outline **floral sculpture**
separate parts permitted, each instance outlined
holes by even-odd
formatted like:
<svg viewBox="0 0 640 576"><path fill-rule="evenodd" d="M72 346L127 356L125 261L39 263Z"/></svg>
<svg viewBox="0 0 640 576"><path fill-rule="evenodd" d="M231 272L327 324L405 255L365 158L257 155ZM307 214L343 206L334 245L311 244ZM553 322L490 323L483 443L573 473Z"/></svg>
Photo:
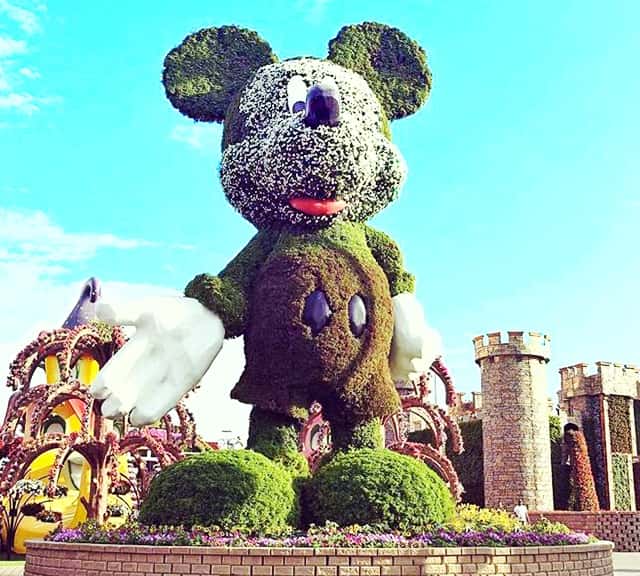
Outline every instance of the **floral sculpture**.
<svg viewBox="0 0 640 576"><path fill-rule="evenodd" d="M258 229L254 237L218 275L201 274L189 283L182 298L97 306L99 318L112 323L136 325L136 335L101 371L91 389L93 396L103 400L102 415L113 418L127 414L134 426L157 420L197 384L214 360L225 339L244 335L246 366L231 396L252 406L248 447L288 464L294 462L300 428L315 401L321 403L335 450L381 447L383 421L402 408L396 385L429 368L440 352L414 293L414 278L404 267L401 251L392 238L366 223L397 197L406 173L402 154L391 141L390 122L417 112L429 94L431 78L423 49L398 29L372 22L344 27L330 43L328 59L298 58L279 61L267 43L252 31L232 26L203 29L188 36L165 57L163 81L167 97L180 112L196 121L224 123L220 175L225 196L238 212ZM128 377L138 364L146 366L132 382Z"/></svg>
<svg viewBox="0 0 640 576"><path fill-rule="evenodd" d="M194 419L181 402L175 408L177 426L167 413L155 427L132 429L123 421L118 430L98 412L96 403L89 393L90 381L101 366L126 343L122 329L92 322L92 307L99 298L99 283L91 278L85 285L78 303L62 328L42 332L16 356L11 365L7 385L13 389L0 434L0 509L11 510L11 503L29 487L31 496L45 495L54 499L55 510L44 510L40 501L32 504L43 508L27 515L51 523L62 510L64 526L73 526L86 518L102 521L112 515L113 499L134 507L145 495L156 469L149 469L140 452L149 451L157 460L160 468L182 459L183 452L204 444L196 435ZM48 526L16 527L21 515L12 514L18 548L21 552L25 534L38 538L52 529ZM44 366L47 382L37 382L36 370ZM71 490L64 502L58 499L67 488ZM93 302L84 295L94 293Z"/></svg>
<svg viewBox="0 0 640 576"><path fill-rule="evenodd" d="M596 511L600 509L587 446L583 432L573 425L569 424L565 428L564 440L567 458L569 465L569 484L568 509L578 511Z"/></svg>

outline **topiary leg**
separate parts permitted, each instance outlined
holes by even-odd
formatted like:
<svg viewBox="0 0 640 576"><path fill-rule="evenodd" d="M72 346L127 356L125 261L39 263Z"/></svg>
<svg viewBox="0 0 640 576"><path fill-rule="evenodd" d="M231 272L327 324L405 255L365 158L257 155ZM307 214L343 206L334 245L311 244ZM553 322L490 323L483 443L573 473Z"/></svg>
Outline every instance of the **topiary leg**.
<svg viewBox="0 0 640 576"><path fill-rule="evenodd" d="M292 417L255 407L251 413L247 448L263 454L272 460L283 464L294 477L309 476L308 462L298 448L298 439L301 423Z"/></svg>
<svg viewBox="0 0 640 576"><path fill-rule="evenodd" d="M380 418L373 418L371 420L357 424L349 423L337 420L330 420L332 443L334 451L345 450L356 448L363 448L380 449L384 447L384 439Z"/></svg>

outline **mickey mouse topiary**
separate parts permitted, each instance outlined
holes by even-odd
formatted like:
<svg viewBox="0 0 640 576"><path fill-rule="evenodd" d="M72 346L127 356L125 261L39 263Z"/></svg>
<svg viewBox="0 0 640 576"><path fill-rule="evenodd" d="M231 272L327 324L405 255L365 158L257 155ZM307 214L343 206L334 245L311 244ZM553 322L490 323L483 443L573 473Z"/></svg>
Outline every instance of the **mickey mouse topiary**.
<svg viewBox="0 0 640 576"><path fill-rule="evenodd" d="M379 446L381 421L401 408L394 381L427 369L438 354L420 306L413 295L414 279L404 268L400 249L390 237L365 223L397 197L406 173L401 153L390 140L389 121L414 113L428 96L431 80L424 51L401 31L376 23L346 26L330 44L329 59L297 58L278 62L267 43L254 32L233 26L205 29L190 35L165 58L163 81L168 99L181 112L194 120L224 122L220 176L227 200L257 228L257 234L218 275L201 274L188 283L184 298L141 307L102 305L97 314L113 323L134 324L138 330L128 345L99 373L91 392L103 400L102 413L111 418L125 413L137 425L155 421L196 385L219 351L225 337L244 336L246 366L231 396L254 406L248 444L301 475L306 474L291 446L312 402L319 401L330 424L335 449ZM132 381L129 375L141 362L149 366Z"/></svg>
<svg viewBox="0 0 640 576"><path fill-rule="evenodd" d="M403 270L401 253L390 237L361 224L395 198L405 173L401 156L388 139L388 119L413 113L427 97L430 81L423 50L398 30L377 24L345 27L331 43L330 57L347 67L309 57L268 64L272 56L261 39L233 26L197 32L168 54L163 79L172 104L189 116L203 118L203 104L216 99L216 120L220 120L220 98L226 97L221 175L224 190L230 202L259 229L257 236L219 276L200 275L185 290L222 318L227 336L244 334L247 366L231 396L264 410L300 418L313 400L319 400L333 427L350 428L394 413L400 407L388 367L393 324L392 296L413 289L413 277ZM233 76L236 84L240 83L229 65L210 68L227 57L227 47L211 59L212 38L223 38L248 60L239 77L251 76L234 95L225 81L207 91L191 88L208 85L203 78ZM328 117L311 126L308 117L325 113ZM336 107L335 126L329 119L331 105ZM352 45L357 47L356 59L348 60Z"/></svg>

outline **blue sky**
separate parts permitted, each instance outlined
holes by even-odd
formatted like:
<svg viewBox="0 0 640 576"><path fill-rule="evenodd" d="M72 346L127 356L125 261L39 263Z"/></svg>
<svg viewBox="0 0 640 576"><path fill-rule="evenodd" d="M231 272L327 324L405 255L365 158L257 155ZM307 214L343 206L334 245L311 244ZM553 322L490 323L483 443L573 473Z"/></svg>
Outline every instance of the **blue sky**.
<svg viewBox="0 0 640 576"><path fill-rule="evenodd" d="M393 136L409 165L409 177L400 199L373 221L400 242L409 269L418 276L418 291L431 324L443 334L447 360L461 390L479 389L479 373L473 362L472 336L489 331L515 329L544 331L552 336L551 391L558 387L557 367L584 361L607 360L640 364L640 275L638 142L640 89L638 73L640 3L633 1L371 1L303 0L259 2L93 2L0 0L0 313L4 321L0 337L1 377L10 358L41 328L62 322L84 278L97 274L116 295L180 290L195 273L218 270L246 243L253 230L226 202L217 179L220 127L190 123L168 104L159 81L164 55L188 33L210 25L235 24L256 29L280 57L325 56L328 42L343 25L371 19L397 26L426 47L434 78L432 96L422 112L393 124ZM224 394L216 397L216 411L226 412ZM236 367L226 370L226 380L235 379ZM220 430L237 424L221 420Z"/></svg>

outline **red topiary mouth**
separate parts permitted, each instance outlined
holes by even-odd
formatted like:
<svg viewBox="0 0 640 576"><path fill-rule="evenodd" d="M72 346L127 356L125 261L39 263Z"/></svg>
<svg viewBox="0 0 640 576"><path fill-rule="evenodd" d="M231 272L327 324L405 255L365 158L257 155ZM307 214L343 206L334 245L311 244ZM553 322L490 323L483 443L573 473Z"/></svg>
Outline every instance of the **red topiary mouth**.
<svg viewBox="0 0 640 576"><path fill-rule="evenodd" d="M328 199L319 199L308 197L293 197L289 199L289 203L293 208L310 216L325 216L337 214L345 208L347 204L344 200Z"/></svg>

